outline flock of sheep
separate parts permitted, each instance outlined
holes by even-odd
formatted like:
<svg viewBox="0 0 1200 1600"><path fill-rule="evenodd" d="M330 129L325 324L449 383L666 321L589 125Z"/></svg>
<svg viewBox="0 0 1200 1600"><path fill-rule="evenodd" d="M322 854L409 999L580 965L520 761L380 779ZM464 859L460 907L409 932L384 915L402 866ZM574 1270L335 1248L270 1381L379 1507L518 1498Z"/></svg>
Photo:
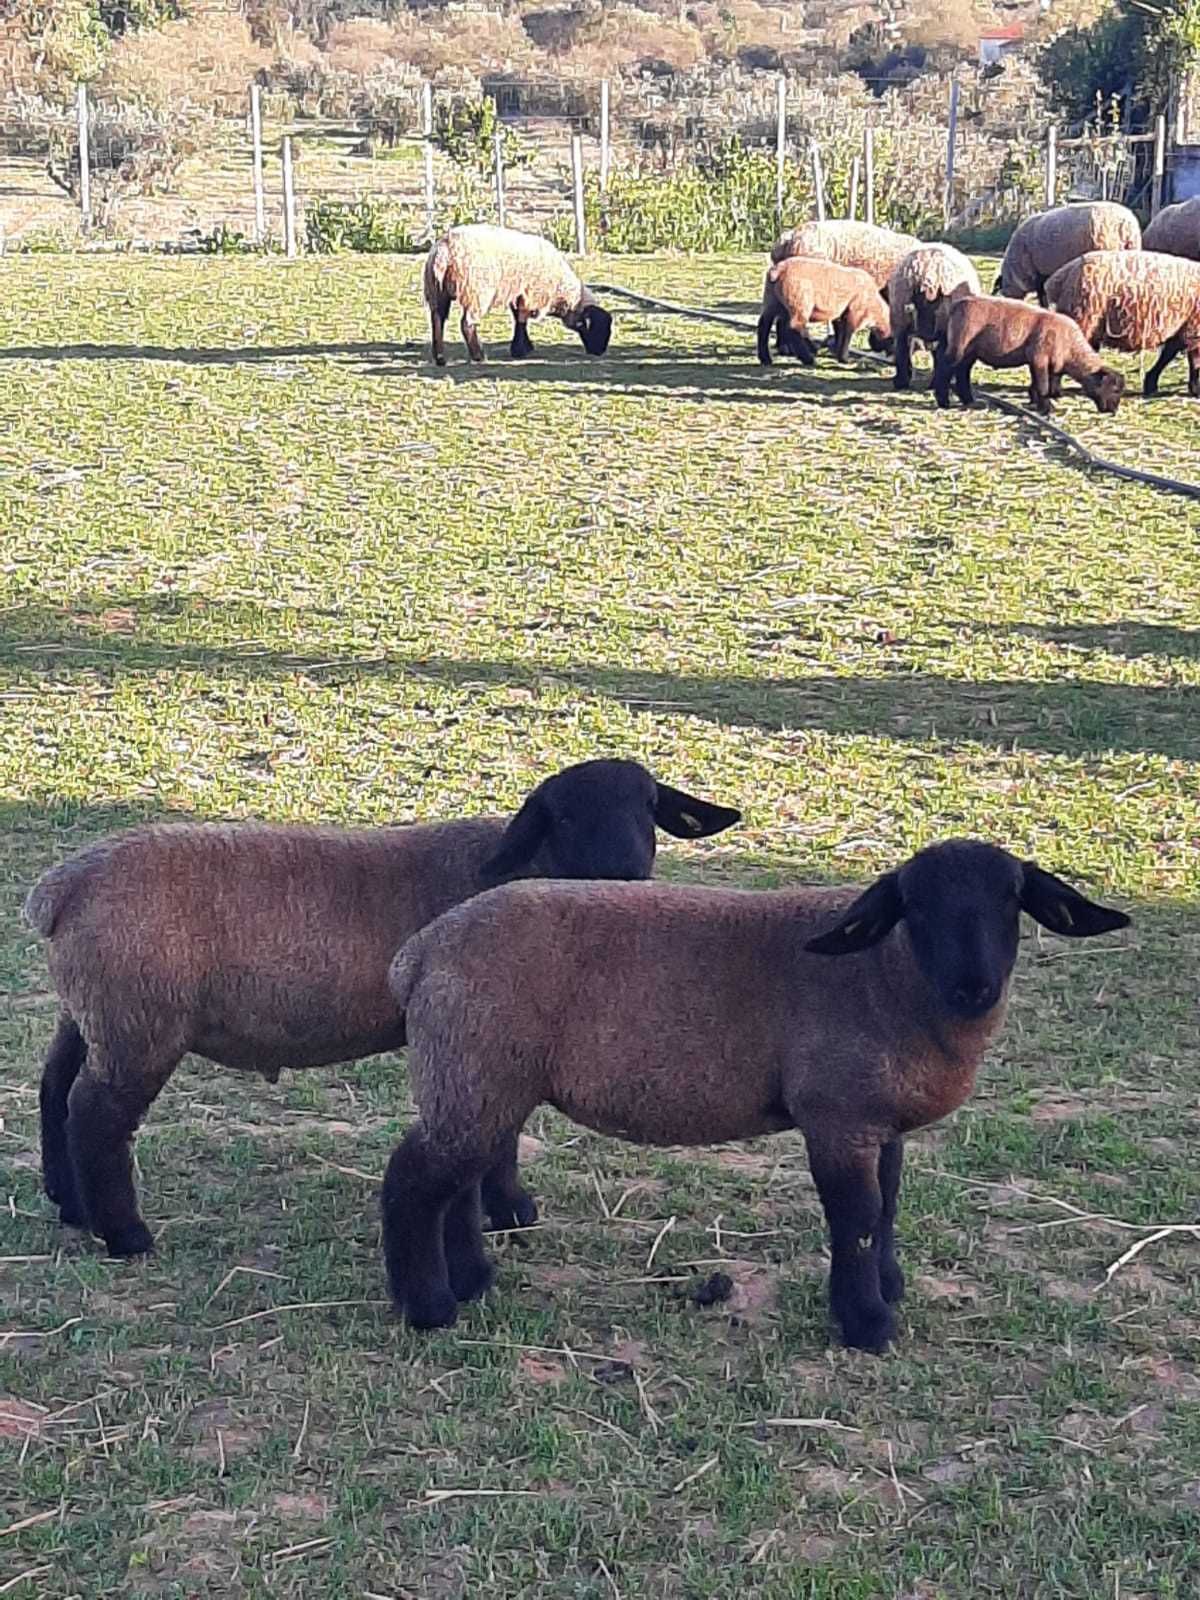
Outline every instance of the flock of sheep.
<svg viewBox="0 0 1200 1600"><path fill-rule="evenodd" d="M1142 231L1135 214L1112 201L1062 205L1029 218L1014 231L991 296L984 294L973 264L955 248L857 221L810 222L783 235L773 248L757 330L758 360L769 365L772 328L777 352L813 365L817 351L808 333L812 323L832 324L832 353L844 361L855 331L868 329L873 349L894 354L896 389L911 387L913 340L934 348L933 394L940 407L949 405L952 386L965 405L972 402L971 373L976 362L996 368L1029 367L1031 402L1046 415L1066 376L1076 380L1103 413L1116 412L1124 392L1124 375L1100 361L1100 349L1160 352L1144 379L1143 394L1155 395L1163 369L1181 351L1189 358L1188 394L1200 398L1200 198L1167 207ZM613 323L560 252L543 239L488 224L454 228L434 244L425 267L424 290L431 321L434 360L444 365L444 325L453 301L460 305L463 334L472 360L484 359L477 324L493 308L508 307L515 321L510 351L515 358L532 353L528 320L554 315L578 333L590 354L604 354Z"/></svg>
<svg viewBox="0 0 1200 1600"><path fill-rule="evenodd" d="M652 883L656 828L692 840L732 827L741 813L665 785L634 761L587 761L544 780L514 815L360 830L250 824L151 824L95 843L45 873L26 898L26 917L44 940L61 1008L40 1091L44 1185L65 1223L99 1233L112 1255L136 1255L154 1248L134 1191L131 1137L185 1052L275 1081L282 1069L349 1061L406 1044L418 1119L389 1159L382 1192L384 1254L394 1303L414 1328L445 1327L493 1282L482 1230L522 1229L538 1217L517 1168L519 1133L534 1108L548 1103L588 1128L643 1144L701 1145L799 1128L831 1234L830 1305L847 1345L881 1352L892 1338L904 1281L893 1242L905 1134L939 1120L968 1098L982 1057L1003 1026L1022 910L1059 935L1084 938L1128 925L1125 914L1091 902L1059 878L988 843L953 839L926 848L863 890L823 887L757 892Z"/></svg>

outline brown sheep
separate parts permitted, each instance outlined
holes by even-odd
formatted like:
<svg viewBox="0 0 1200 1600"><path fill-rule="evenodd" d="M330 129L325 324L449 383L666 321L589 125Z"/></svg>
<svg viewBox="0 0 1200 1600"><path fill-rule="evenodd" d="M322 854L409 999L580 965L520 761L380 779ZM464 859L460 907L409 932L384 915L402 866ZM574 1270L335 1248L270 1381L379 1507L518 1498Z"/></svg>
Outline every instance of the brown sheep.
<svg viewBox="0 0 1200 1600"><path fill-rule="evenodd" d="M523 884L499 888L447 914L408 942L393 962L389 982L408 1024L410 1075L421 1116L391 1156L382 1190L384 1249L393 1298L414 1327L450 1326L460 1303L486 1292L492 1275L480 1232L480 1182L537 1106L550 1102L574 1121L611 1136L653 1145L701 1145L799 1129L832 1235L831 1302L847 1344L878 1352L892 1339L903 1280L892 1241L905 1134L940 1120L968 1099L985 1052L1002 1028L1023 910L1056 933L1082 938L1125 926L1129 918L1089 901L1060 879L989 844L957 839L926 848L859 894L844 888L744 891L657 885Z"/></svg>
<svg viewBox="0 0 1200 1600"><path fill-rule="evenodd" d="M1074 260L1052 276L1045 288L1053 306L1073 318L1094 350L1106 347L1132 353L1161 347L1158 359L1144 377L1143 393L1148 399L1156 394L1161 373L1175 356L1186 351L1189 365L1188 395L1200 398L1200 263L1158 251L1095 251Z"/></svg>
<svg viewBox="0 0 1200 1600"><path fill-rule="evenodd" d="M952 379L963 405L972 405L971 370L976 360L994 368L1029 366L1031 399L1039 413L1049 415L1052 397L1059 395L1064 374L1076 380L1102 413L1116 413L1124 388L1124 376L1103 364L1071 317L1000 297L971 296L958 300L950 309L945 333L936 350L933 386L938 407L949 407Z"/></svg>
<svg viewBox="0 0 1200 1600"><path fill-rule="evenodd" d="M1131 210L1113 202L1103 201L1064 205L1030 216L1017 227L1009 242L993 292L1020 300L1034 292L1043 308L1048 304L1046 284L1055 271L1090 250L1138 250L1142 243L1140 224Z"/></svg>
<svg viewBox="0 0 1200 1600"><path fill-rule="evenodd" d="M887 306L867 273L816 258L793 257L769 267L764 284L762 308L757 327L758 361L770 366L769 339L771 327L776 327L777 349L811 366L815 361L815 350L805 331L810 322L832 322L834 331L833 352L838 360L845 361L853 333L867 325L885 339L890 334L890 320Z"/></svg>
<svg viewBox="0 0 1200 1600"><path fill-rule="evenodd" d="M567 768L536 787L513 818L481 817L436 824L366 829L170 824L138 828L89 846L43 875L27 897L26 916L48 943L48 968L64 1010L45 1065L41 1089L43 1177L65 1223L93 1228L114 1256L146 1252L154 1242L138 1211L131 1170L131 1134L186 1052L276 1081L281 1069L320 1066L397 1048L404 1042L404 1022L386 985L387 967L399 943L449 907L512 876L648 877L654 868L656 824L681 837L696 838L729 826L739 815L658 783L638 762L592 761ZM489 1202L500 1227L528 1210L515 1179L515 1145L507 1167L497 1165Z"/></svg>

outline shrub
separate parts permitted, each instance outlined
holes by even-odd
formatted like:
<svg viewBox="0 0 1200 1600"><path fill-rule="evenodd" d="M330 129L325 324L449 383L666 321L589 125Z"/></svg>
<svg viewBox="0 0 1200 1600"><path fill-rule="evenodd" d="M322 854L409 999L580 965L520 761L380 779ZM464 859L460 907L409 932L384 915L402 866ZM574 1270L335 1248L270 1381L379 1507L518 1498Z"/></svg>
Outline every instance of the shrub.
<svg viewBox="0 0 1200 1600"><path fill-rule="evenodd" d="M334 253L342 251L373 253L415 253L424 247L418 238L419 230L407 209L386 198L361 197L353 201L323 198L307 204L305 218L308 250L315 253Z"/></svg>
<svg viewBox="0 0 1200 1600"><path fill-rule="evenodd" d="M244 18L227 13L213 12L172 22L156 30L140 30L126 34L115 43L100 85L121 99L164 111L183 105L212 109L244 106L248 84L271 59L269 51L255 42Z"/></svg>
<svg viewBox="0 0 1200 1600"><path fill-rule="evenodd" d="M498 131L501 138L502 163L506 170L529 165L533 155L515 130L501 123L493 100L489 98L467 100L443 100L436 105L434 137L437 143L456 165L482 173L491 172L494 167L494 137Z"/></svg>

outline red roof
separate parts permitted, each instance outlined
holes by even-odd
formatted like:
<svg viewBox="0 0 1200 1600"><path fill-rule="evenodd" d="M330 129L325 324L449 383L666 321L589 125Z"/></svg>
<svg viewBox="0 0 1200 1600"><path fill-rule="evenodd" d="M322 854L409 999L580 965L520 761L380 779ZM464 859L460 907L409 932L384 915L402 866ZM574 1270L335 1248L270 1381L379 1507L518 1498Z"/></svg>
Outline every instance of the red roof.
<svg viewBox="0 0 1200 1600"><path fill-rule="evenodd" d="M1004 41L1014 41L1023 39L1025 30L1023 23L1015 23L1007 26L982 31L980 35L981 40Z"/></svg>

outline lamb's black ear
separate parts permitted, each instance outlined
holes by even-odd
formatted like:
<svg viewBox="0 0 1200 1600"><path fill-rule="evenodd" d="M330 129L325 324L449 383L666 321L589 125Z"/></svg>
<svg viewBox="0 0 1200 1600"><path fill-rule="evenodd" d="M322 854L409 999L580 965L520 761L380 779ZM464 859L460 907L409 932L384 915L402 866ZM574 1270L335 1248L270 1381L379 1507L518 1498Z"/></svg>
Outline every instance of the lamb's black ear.
<svg viewBox="0 0 1200 1600"><path fill-rule="evenodd" d="M1043 926L1059 935L1070 937L1089 937L1116 930L1130 925L1131 918L1123 912L1090 901L1067 883L1039 867L1032 861L1023 862L1023 883L1020 900L1022 909Z"/></svg>
<svg viewBox="0 0 1200 1600"><path fill-rule="evenodd" d="M903 903L900 891L898 874L893 871L882 876L848 907L837 924L827 932L808 941L804 946L805 951L826 955L842 955L861 951L881 941L903 915Z"/></svg>
<svg viewBox="0 0 1200 1600"><path fill-rule="evenodd" d="M656 782L657 798L654 811L655 821L658 827L678 838L693 839L713 835L733 825L741 819L741 811L699 799L669 785Z"/></svg>
<svg viewBox="0 0 1200 1600"><path fill-rule="evenodd" d="M519 871L530 863L541 845L548 829L549 817L539 793L536 789L527 798L502 835L497 852L479 869L485 878L494 879L508 876Z"/></svg>

